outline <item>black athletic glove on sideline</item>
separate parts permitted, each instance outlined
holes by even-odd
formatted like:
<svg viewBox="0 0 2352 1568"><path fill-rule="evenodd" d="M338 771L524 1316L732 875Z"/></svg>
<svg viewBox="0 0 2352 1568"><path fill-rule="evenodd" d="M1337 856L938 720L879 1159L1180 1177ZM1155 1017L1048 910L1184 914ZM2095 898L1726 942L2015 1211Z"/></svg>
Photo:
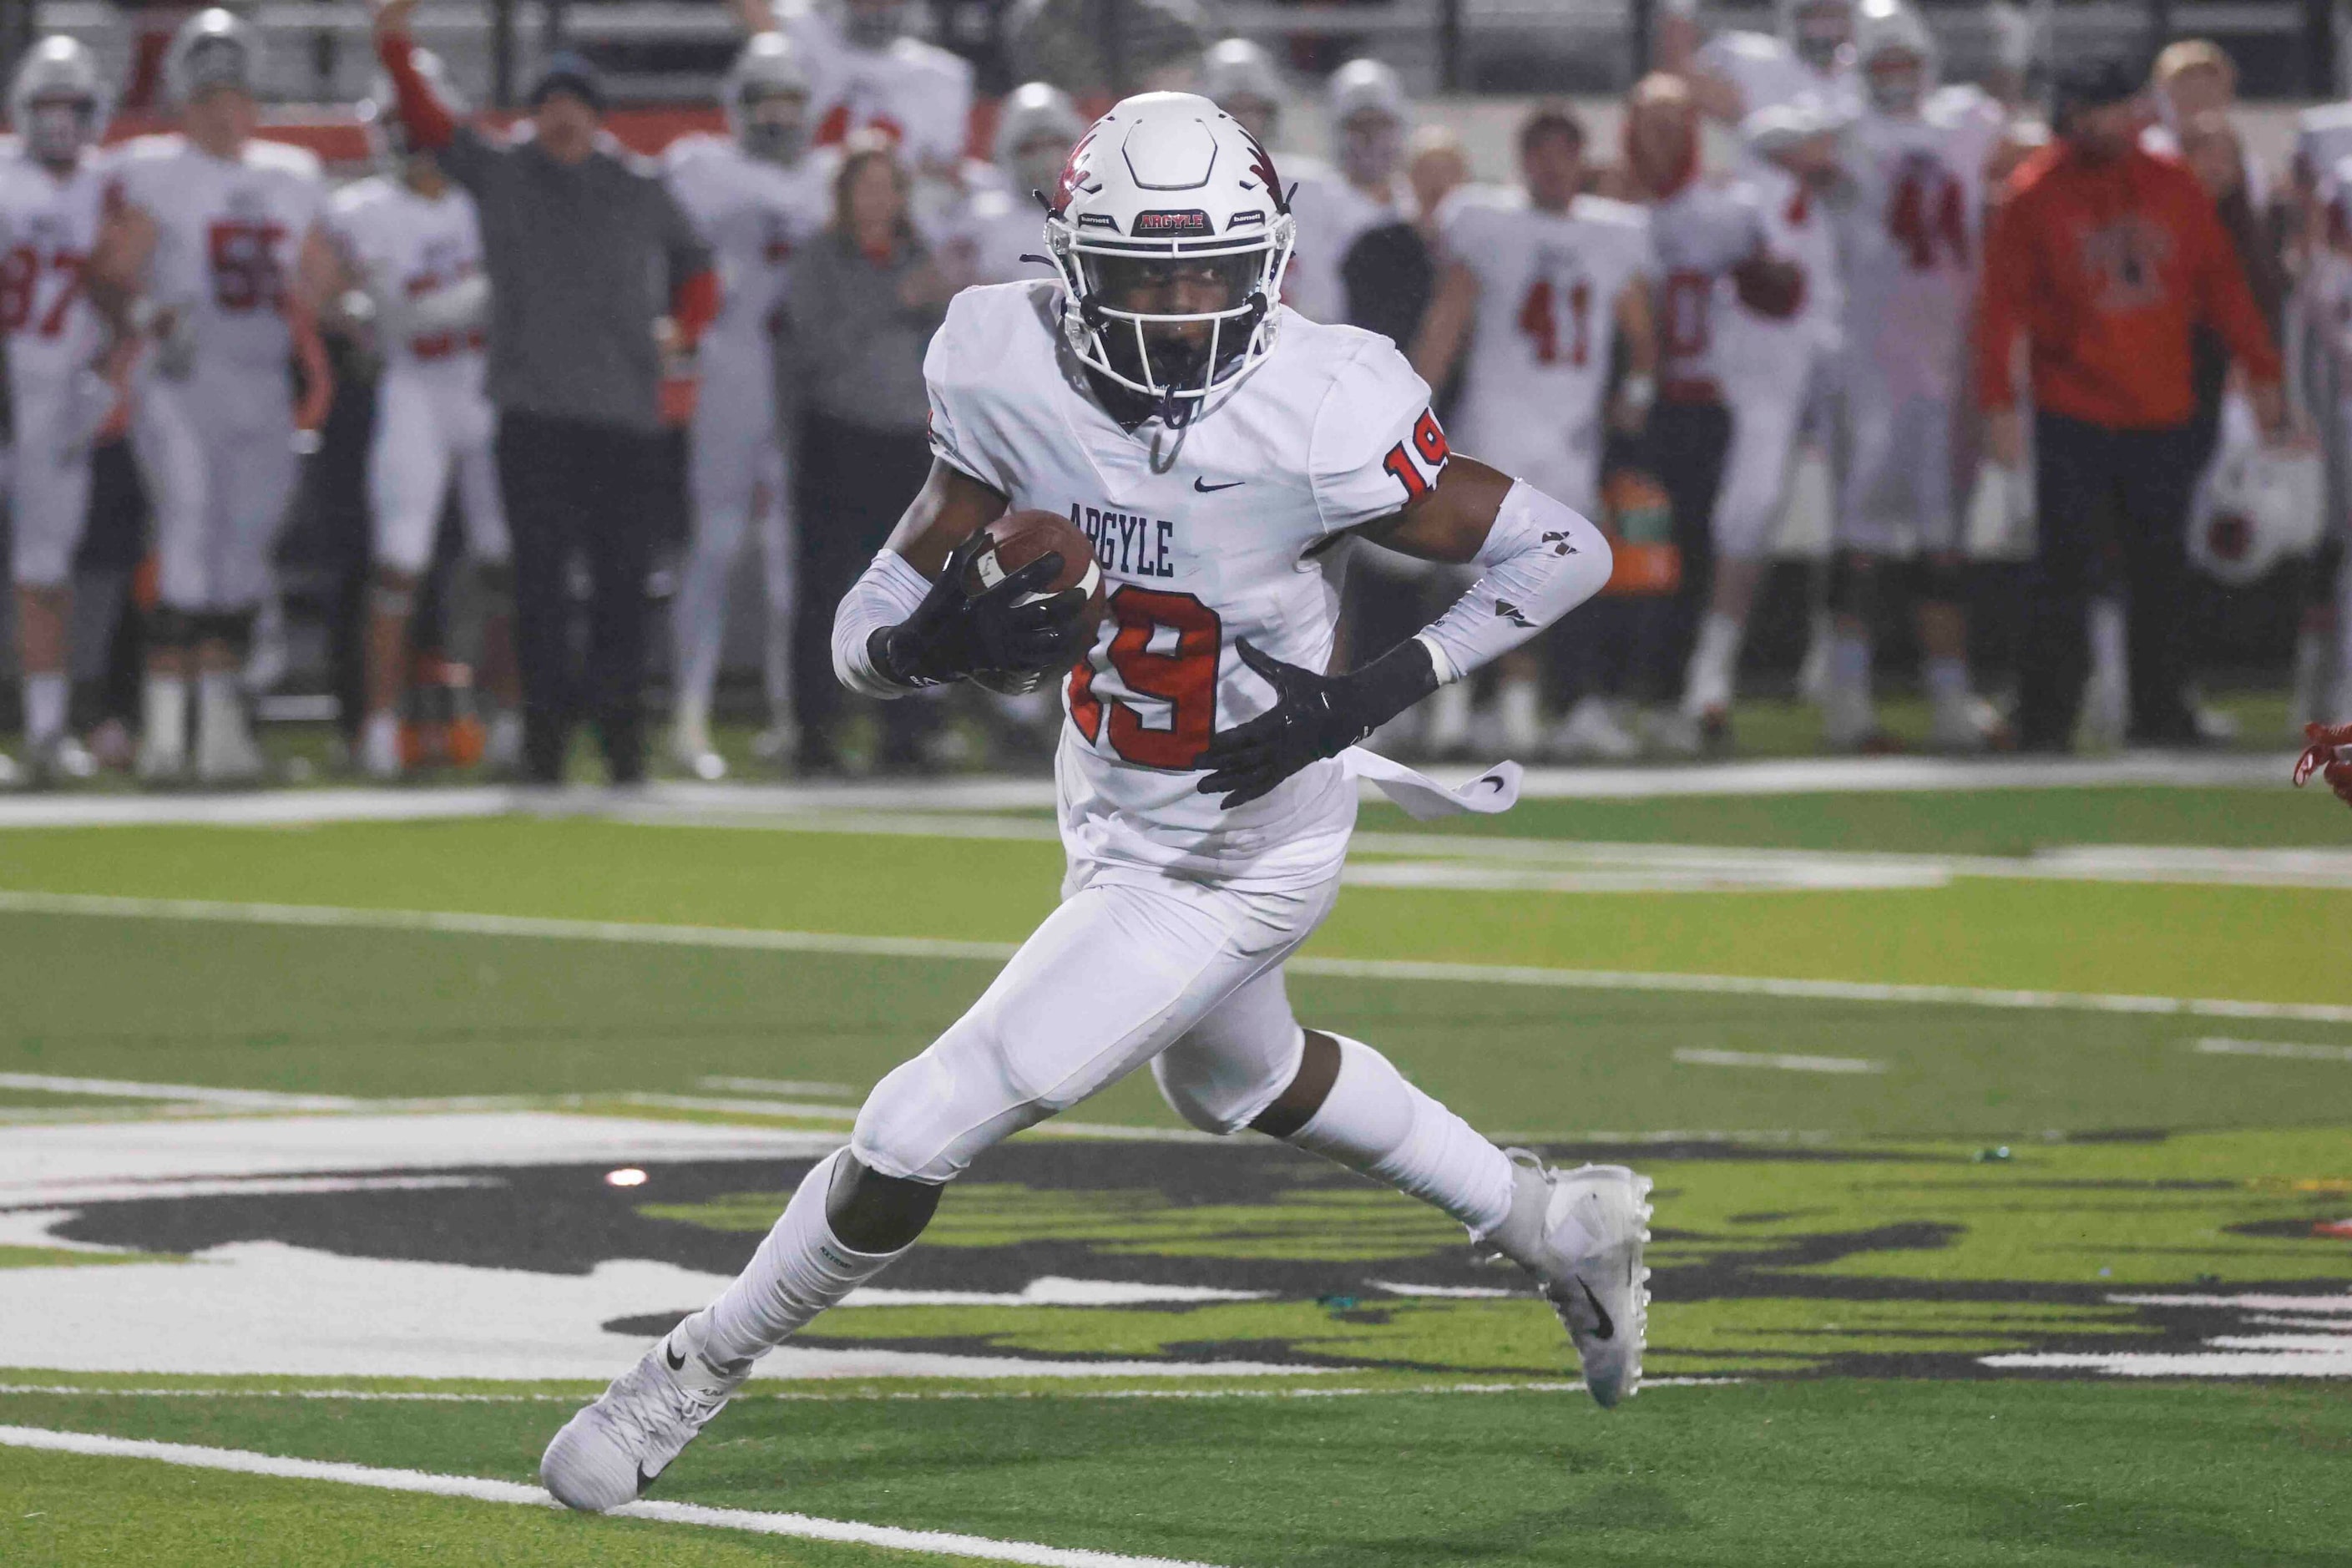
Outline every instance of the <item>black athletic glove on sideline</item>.
<svg viewBox="0 0 2352 1568"><path fill-rule="evenodd" d="M1342 676L1326 677L1265 655L1244 638L1235 644L1241 658L1276 689L1277 702L1268 712L1214 736L1200 756L1199 766L1212 770L1196 786L1201 793L1224 795L1221 807L1229 810L1261 797L1310 763L1336 755L1438 688L1428 646L1412 637L1369 665Z"/></svg>
<svg viewBox="0 0 2352 1568"><path fill-rule="evenodd" d="M869 647L875 668L888 679L916 689L976 677L1014 678L1002 683L1008 688L1067 667L1078 655L1077 624L1086 605L1086 595L1075 587L1033 604L1018 602L1050 583L1063 570L1061 556L1050 552L1013 572L976 596L966 594L964 584L971 560L986 545L982 532L976 532L958 546L920 605L904 623L874 632Z"/></svg>

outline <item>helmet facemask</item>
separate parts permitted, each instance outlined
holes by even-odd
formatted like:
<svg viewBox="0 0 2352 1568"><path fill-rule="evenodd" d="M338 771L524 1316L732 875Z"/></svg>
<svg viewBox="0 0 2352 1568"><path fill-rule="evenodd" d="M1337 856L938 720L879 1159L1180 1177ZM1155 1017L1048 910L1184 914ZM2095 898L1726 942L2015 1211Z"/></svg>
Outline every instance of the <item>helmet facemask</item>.
<svg viewBox="0 0 2352 1568"><path fill-rule="evenodd" d="M1835 66L1840 51L1851 41L1853 33L1852 11L1847 0L1814 0L1799 5L1792 16L1788 43L1800 58L1817 70L1827 72Z"/></svg>
<svg viewBox="0 0 2352 1568"><path fill-rule="evenodd" d="M1870 103L1881 113L1904 117L1918 111L1926 99L1929 65L1919 54L1908 48L1889 47L1876 51L1863 65Z"/></svg>
<svg viewBox="0 0 2352 1568"><path fill-rule="evenodd" d="M197 39L185 52L183 71L186 101L194 102L215 90L227 89L251 95L254 89L252 64L247 48L238 38L224 36L213 36Z"/></svg>
<svg viewBox="0 0 2352 1568"><path fill-rule="evenodd" d="M1210 254L1116 255L1084 249L1058 237L1053 248L1075 304L1065 330L1083 362L1121 387L1155 400L1163 421L1172 426L1187 424L1205 398L1268 346L1281 268L1290 253L1287 234L1266 246Z"/></svg>
<svg viewBox="0 0 2352 1568"><path fill-rule="evenodd" d="M85 96L36 98L26 108L20 129L26 145L38 162L61 167L77 163L84 149L95 143L99 134L100 108L96 102Z"/></svg>
<svg viewBox="0 0 2352 1568"><path fill-rule="evenodd" d="M738 137L742 149L751 156L787 166L799 161L808 142L807 116L808 98L803 93L771 90L745 92L739 101Z"/></svg>

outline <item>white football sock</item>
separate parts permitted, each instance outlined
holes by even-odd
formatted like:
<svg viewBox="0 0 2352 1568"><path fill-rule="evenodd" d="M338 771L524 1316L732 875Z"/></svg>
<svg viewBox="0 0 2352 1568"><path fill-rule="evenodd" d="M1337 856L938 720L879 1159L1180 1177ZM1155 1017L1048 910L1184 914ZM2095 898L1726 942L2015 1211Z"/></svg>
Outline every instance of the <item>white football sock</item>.
<svg viewBox="0 0 2352 1568"><path fill-rule="evenodd" d="M1538 686L1533 679L1505 679L1497 692L1497 710L1502 734L1502 745L1508 751L1528 751L1540 743Z"/></svg>
<svg viewBox="0 0 2352 1568"><path fill-rule="evenodd" d="M1342 1055L1339 1072L1320 1109L1288 1142L1432 1204L1481 1237L1502 1223L1509 1211L1513 1188L1512 1166L1504 1152L1447 1108L1408 1082L1380 1052L1354 1039L1334 1036Z"/></svg>
<svg viewBox="0 0 2352 1568"><path fill-rule="evenodd" d="M854 1252L835 1237L825 1214L827 1195L837 1163L850 1157L845 1148L814 1166L804 1178L783 1213L735 1282L705 1310L709 1327L703 1353L713 1363L723 1365L761 1355L901 1257L906 1249L880 1255Z"/></svg>
<svg viewBox="0 0 2352 1568"><path fill-rule="evenodd" d="M1867 700L1871 683L1872 643L1868 634L1841 628L1833 633L1830 655L1830 679L1832 689L1859 694Z"/></svg>
<svg viewBox="0 0 2352 1568"><path fill-rule="evenodd" d="M2121 686L2127 680L2127 626L2124 602L2115 595L2101 595L2091 600L2088 614L2088 635L2093 679L2112 680Z"/></svg>
<svg viewBox="0 0 2352 1568"><path fill-rule="evenodd" d="M187 682L183 676L151 673L145 677L142 703L143 748L160 759L179 759L185 755L187 730Z"/></svg>
<svg viewBox="0 0 2352 1568"><path fill-rule="evenodd" d="M1687 672L1683 710L1695 716L1714 709L1728 709L1733 697L1736 668L1744 638L1744 624L1711 610L1702 621Z"/></svg>
<svg viewBox="0 0 2352 1568"><path fill-rule="evenodd" d="M54 740L63 732L67 720L68 684L67 676L62 671L47 671L25 675L23 683L26 739L37 747Z"/></svg>
<svg viewBox="0 0 2352 1568"><path fill-rule="evenodd" d="M1425 700L1422 743L1430 750L1449 751L1467 743L1472 712L1471 691L1466 684L1456 682L1443 686Z"/></svg>
<svg viewBox="0 0 2352 1568"><path fill-rule="evenodd" d="M1952 657L1931 657L1926 662L1924 676L1926 688L1931 699L1938 704L1966 701L1970 695L1968 667L1965 659Z"/></svg>

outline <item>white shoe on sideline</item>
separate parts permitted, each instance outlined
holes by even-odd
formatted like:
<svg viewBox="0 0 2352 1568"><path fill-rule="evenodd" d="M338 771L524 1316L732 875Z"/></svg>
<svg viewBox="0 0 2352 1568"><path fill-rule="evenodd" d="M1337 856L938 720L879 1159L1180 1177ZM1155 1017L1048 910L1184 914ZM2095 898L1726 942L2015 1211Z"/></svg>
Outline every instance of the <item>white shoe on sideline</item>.
<svg viewBox="0 0 2352 1568"><path fill-rule="evenodd" d="M522 716L512 710L502 710L493 716L488 729L482 762L484 767L494 778L509 779L519 776L522 769L524 733Z"/></svg>
<svg viewBox="0 0 2352 1568"><path fill-rule="evenodd" d="M719 782L728 775L726 761L717 752L709 738L707 723L696 716L682 713L673 726L670 742L671 759L677 767L690 777L705 782Z"/></svg>
<svg viewBox="0 0 2352 1568"><path fill-rule="evenodd" d="M1508 1150L1517 1184L1511 1215L1485 1245L1510 1257L1535 1279L1538 1289L1566 1326L1580 1358L1588 1392L1604 1409L1638 1393L1650 1296L1643 1256L1653 1208L1646 1199L1653 1182L1623 1166L1588 1164L1566 1173L1552 1169L1528 1150Z"/></svg>
<svg viewBox="0 0 2352 1568"><path fill-rule="evenodd" d="M367 776L380 782L393 782L400 779L404 772L401 752L399 721L393 713L370 713L363 721L361 737L360 760L362 770Z"/></svg>
<svg viewBox="0 0 2352 1568"><path fill-rule="evenodd" d="M705 1317L698 1312L684 1321L593 1403L575 1415L558 1433L544 1451L540 1470L541 1482L559 1501L577 1510L602 1512L636 1499L724 1406L749 1375L750 1361L720 1369L701 1355Z"/></svg>
<svg viewBox="0 0 2352 1568"><path fill-rule="evenodd" d="M1625 761L1637 756L1642 749L1641 740L1625 727L1607 700L1590 694L1579 700L1551 735L1549 748L1552 754L1567 760Z"/></svg>
<svg viewBox="0 0 2352 1568"><path fill-rule="evenodd" d="M268 761L255 740L243 701L231 691L208 684L200 691L198 731L194 766L198 782L209 785L241 785L260 783L268 773Z"/></svg>

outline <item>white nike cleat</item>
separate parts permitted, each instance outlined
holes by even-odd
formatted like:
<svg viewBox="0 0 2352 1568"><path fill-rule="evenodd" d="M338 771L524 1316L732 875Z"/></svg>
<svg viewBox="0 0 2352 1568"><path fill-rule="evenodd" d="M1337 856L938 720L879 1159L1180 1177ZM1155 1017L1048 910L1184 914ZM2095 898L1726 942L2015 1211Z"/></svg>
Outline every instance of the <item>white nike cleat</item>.
<svg viewBox="0 0 2352 1568"><path fill-rule="evenodd" d="M602 1512L632 1500L655 1480L730 1400L750 1373L749 1360L722 1369L702 1356L703 1313L688 1317L592 1404L574 1415L551 1440L541 1462L541 1481L558 1500L577 1510Z"/></svg>
<svg viewBox="0 0 2352 1568"><path fill-rule="evenodd" d="M1622 1166L1589 1164L1567 1173L1551 1169L1528 1150L1509 1150L1517 1185L1510 1215L1484 1243L1525 1268L1566 1327L1579 1355L1588 1392L1604 1409L1635 1394L1639 1387L1650 1295L1643 1251L1649 1236L1651 1180Z"/></svg>

